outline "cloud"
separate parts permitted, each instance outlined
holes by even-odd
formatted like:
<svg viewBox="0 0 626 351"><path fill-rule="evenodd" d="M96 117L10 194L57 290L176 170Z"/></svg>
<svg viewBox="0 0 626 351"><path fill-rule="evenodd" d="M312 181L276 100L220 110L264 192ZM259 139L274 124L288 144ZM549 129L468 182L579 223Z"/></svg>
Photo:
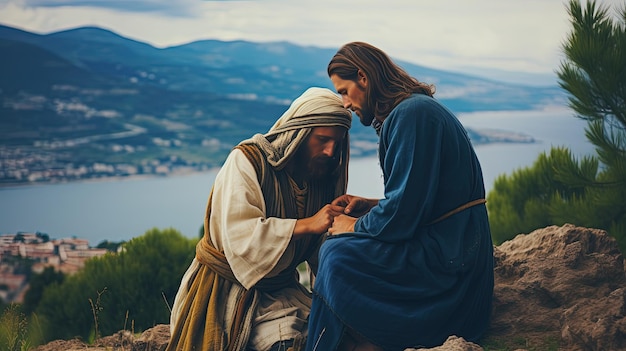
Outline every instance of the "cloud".
<svg viewBox="0 0 626 351"><path fill-rule="evenodd" d="M65 8L70 7L78 8L82 7L99 8L108 9L126 12L141 13L161 13L165 15L176 16L181 16L185 17L194 15L194 10L199 1L197 0L177 0L173 1L161 0L134 0L130 1L126 0L24 0L22 5L29 7L56 8L61 7Z"/></svg>

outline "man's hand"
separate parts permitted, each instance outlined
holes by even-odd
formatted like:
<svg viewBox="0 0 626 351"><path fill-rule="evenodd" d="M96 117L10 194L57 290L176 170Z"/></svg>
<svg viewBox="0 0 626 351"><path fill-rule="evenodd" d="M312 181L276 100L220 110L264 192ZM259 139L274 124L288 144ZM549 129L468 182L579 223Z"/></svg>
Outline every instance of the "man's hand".
<svg viewBox="0 0 626 351"><path fill-rule="evenodd" d="M343 213L355 217L359 217L367 213L370 209L378 204L378 199L369 199L361 197L346 194L336 198L331 204L341 206L345 208Z"/></svg>
<svg viewBox="0 0 626 351"><path fill-rule="evenodd" d="M357 219L353 217L345 215L338 215L334 220L332 226L328 229L328 233L332 235L337 234L349 232L354 232L354 225Z"/></svg>
<svg viewBox="0 0 626 351"><path fill-rule="evenodd" d="M335 217L344 213L344 207L339 205L328 204L323 207L314 215L310 217L297 220L293 235L316 234L321 234L326 233L332 224Z"/></svg>

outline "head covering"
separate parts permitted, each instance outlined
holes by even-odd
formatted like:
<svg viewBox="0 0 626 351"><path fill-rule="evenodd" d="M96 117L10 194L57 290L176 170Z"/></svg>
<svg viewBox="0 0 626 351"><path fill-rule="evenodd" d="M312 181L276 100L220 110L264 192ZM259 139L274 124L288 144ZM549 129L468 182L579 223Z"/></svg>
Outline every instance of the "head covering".
<svg viewBox="0 0 626 351"><path fill-rule="evenodd" d="M239 144L257 144L265 154L270 165L277 169L282 169L314 127L327 127L340 126L349 129L351 125L351 112L344 107L341 98L336 94L327 88L311 87L304 92L301 96L294 100L290 106L275 123L266 134L256 134L251 138L243 141ZM347 155L341 155L343 160L347 160Z"/></svg>

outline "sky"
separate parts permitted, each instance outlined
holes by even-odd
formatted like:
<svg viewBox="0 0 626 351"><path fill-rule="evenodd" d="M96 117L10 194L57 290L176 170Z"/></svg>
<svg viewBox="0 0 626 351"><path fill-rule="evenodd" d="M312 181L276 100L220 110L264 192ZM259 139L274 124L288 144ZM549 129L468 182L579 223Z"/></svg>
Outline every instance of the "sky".
<svg viewBox="0 0 626 351"><path fill-rule="evenodd" d="M205 39L232 40L245 40L257 42L286 41L301 45L338 49L341 45L351 41L365 41L377 46L395 59L444 70L472 74L509 81L540 85L556 80L555 72L563 60L562 45L571 29L567 7L568 0L274 0L224 0L220 1L188 0L0 0L0 24L41 34L84 26L98 26L129 38L163 48ZM597 3L615 13L626 4L626 0L598 0Z"/></svg>

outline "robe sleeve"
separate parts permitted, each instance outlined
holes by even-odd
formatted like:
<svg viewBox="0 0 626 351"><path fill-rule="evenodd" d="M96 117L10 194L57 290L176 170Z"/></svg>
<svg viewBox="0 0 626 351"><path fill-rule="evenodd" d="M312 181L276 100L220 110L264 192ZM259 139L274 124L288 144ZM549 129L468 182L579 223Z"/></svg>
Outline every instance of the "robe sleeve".
<svg viewBox="0 0 626 351"><path fill-rule="evenodd" d="M436 199L439 184L445 124L445 120L439 117L442 112L438 104L419 99L411 100L397 106L384 122L380 142L382 160L381 165L384 177L384 198L367 214L358 219L355 225L355 231L374 237L379 240L393 242L411 239L418 231L418 227L425 225L432 219L432 209Z"/></svg>
<svg viewBox="0 0 626 351"><path fill-rule="evenodd" d="M274 276L288 265L294 253L290 243L297 219L265 218L265 201L253 166L240 150L235 149L231 153L220 170L215 180L213 192L211 215L209 221L211 239L218 249L223 249L225 255L236 278L247 290L265 276Z"/></svg>

